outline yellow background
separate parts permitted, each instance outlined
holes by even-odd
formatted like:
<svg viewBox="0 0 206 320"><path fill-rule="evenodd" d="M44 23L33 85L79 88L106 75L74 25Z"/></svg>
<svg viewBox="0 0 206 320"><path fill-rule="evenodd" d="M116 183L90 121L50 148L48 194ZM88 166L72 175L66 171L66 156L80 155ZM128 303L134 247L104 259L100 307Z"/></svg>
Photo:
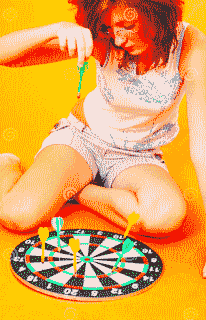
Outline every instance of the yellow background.
<svg viewBox="0 0 206 320"><path fill-rule="evenodd" d="M188 320L205 319L206 291L206 280L201 279L205 256L205 240L204 236L205 220L202 201L195 172L189 156L189 135L186 111L186 97L184 97L180 106L179 120L180 132L177 138L170 144L162 148L165 160L170 173L182 190L188 202L188 219L184 227L185 236L181 239L165 242L141 239L159 253L165 265L165 272L160 282L146 292L133 298L126 298L117 301L91 304L58 300L30 290L15 279L9 269L9 256L14 247L25 239L36 234L24 235L15 235L1 228L0 241L1 266L0 271L0 316L1 320L10 319L81 319L133 319ZM12 153L18 156L22 161L23 166L27 169L32 165L35 155L54 124L60 119L68 116L77 99L76 97L79 79L77 68L77 59L57 63L23 68L11 68L0 66L0 108L1 112L0 131L0 153ZM19 30L41 26L63 21L74 21L73 13L68 12L69 6L66 0L55 1L51 0L8 0L0 3L0 19L1 23L0 36ZM71 206L70 211L70 224L64 227L91 228L96 228L124 233L123 231L96 217L92 212L78 209L80 206ZM183 21L190 23L206 34L206 11L204 1L187 0ZM89 68L83 78L81 97L85 96L96 87L96 79L95 60L90 57ZM90 213L90 223L86 226L84 216Z"/></svg>

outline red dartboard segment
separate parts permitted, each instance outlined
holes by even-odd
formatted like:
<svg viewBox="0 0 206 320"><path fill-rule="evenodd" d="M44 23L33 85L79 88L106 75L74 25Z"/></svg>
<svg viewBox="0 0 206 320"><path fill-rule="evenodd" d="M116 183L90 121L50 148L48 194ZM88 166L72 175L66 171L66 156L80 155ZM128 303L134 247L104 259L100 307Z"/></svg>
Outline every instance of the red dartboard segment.
<svg viewBox="0 0 206 320"><path fill-rule="evenodd" d="M43 243L40 241L38 242L37 243L33 245L33 247L37 247L41 245Z"/></svg>
<svg viewBox="0 0 206 320"><path fill-rule="evenodd" d="M53 260L53 256L49 256L48 259L49 262L52 262Z"/></svg>
<svg viewBox="0 0 206 320"><path fill-rule="evenodd" d="M47 278L39 273L40 272L34 272L35 275L44 280L48 279Z"/></svg>
<svg viewBox="0 0 206 320"><path fill-rule="evenodd" d="M98 244L89 244L90 246L97 247L100 245Z"/></svg>
<svg viewBox="0 0 206 320"><path fill-rule="evenodd" d="M58 267L55 267L53 268L59 272L63 272L63 269L62 269Z"/></svg>
<svg viewBox="0 0 206 320"><path fill-rule="evenodd" d="M71 234L67 235L60 235L60 238L73 237L73 235Z"/></svg>
<svg viewBox="0 0 206 320"><path fill-rule="evenodd" d="M148 265L146 264L149 264L148 259L144 256L142 257L144 264Z"/></svg>
<svg viewBox="0 0 206 320"><path fill-rule="evenodd" d="M91 237L99 238L102 239L106 239L106 237L105 236L97 235L91 235Z"/></svg>
<svg viewBox="0 0 206 320"><path fill-rule="evenodd" d="M117 288L121 288L123 286L119 285L115 285L117 286L104 287L104 290L109 290Z"/></svg>
<svg viewBox="0 0 206 320"><path fill-rule="evenodd" d="M65 284L64 287L74 289L83 290L83 287L72 286L70 285Z"/></svg>
<svg viewBox="0 0 206 320"><path fill-rule="evenodd" d="M50 232L49 237L46 241L45 246L45 256L44 263L41 262L42 246L39 236L35 236L20 243L13 251L10 259L12 271L17 278L30 287L45 294L64 299L83 301L100 301L118 299L138 294L153 286L160 277L163 270L163 264L158 254L142 242L129 238L134 244L133 248L123 256L116 270L112 273L112 269L122 253L123 235L110 232L96 230L92 230L72 229L74 230L63 230L60 238L61 252L58 251L58 241L56 232ZM76 253L77 267L77 271L75 275L73 263L74 260L73 253L69 245L69 238L79 239L80 243L80 250Z"/></svg>
<svg viewBox="0 0 206 320"><path fill-rule="evenodd" d="M84 278L84 275L74 274L74 277L79 278Z"/></svg>
<svg viewBox="0 0 206 320"><path fill-rule="evenodd" d="M99 278L105 278L109 276L106 274L102 274L104 275L97 275L97 278L101 279Z"/></svg>
<svg viewBox="0 0 206 320"><path fill-rule="evenodd" d="M142 273L137 277L135 279L136 281L140 280L145 274L146 273Z"/></svg>

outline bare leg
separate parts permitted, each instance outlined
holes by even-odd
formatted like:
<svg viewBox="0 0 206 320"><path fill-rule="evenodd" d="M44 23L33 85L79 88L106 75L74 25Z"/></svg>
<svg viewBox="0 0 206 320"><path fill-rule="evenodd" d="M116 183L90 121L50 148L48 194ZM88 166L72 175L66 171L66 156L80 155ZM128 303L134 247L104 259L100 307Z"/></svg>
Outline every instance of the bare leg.
<svg viewBox="0 0 206 320"><path fill-rule="evenodd" d="M124 228L127 227L128 216L133 212L138 213L141 217L131 229L131 231L136 232L142 235L163 236L166 234L170 233L179 228L185 216L185 206L180 196L175 195L173 189L166 190L164 182L159 181L161 177L158 177L157 181L153 182L151 176L150 177L147 182L143 183L141 187L137 188L137 192L132 191L127 188L127 190L116 187L112 188L106 188L90 184L86 186L78 196L78 201L82 204L98 212L108 219ZM159 170L158 168L153 170Z"/></svg>
<svg viewBox="0 0 206 320"><path fill-rule="evenodd" d="M21 177L24 173L24 169L22 168L20 159L16 156L12 154L6 153L2 154L0 154L0 201L2 200L3 196L5 196L13 187Z"/></svg>
<svg viewBox="0 0 206 320"><path fill-rule="evenodd" d="M82 156L74 149L66 145L52 145L45 148L40 152L31 166L25 173L21 172L19 161L15 159L16 163L12 165L4 162L2 157L2 167L0 181L1 186L0 213L0 223L8 229L19 232L23 232L35 229L43 223L46 223L57 214L64 204L66 200L70 198L85 187L92 179L92 172L89 166Z"/></svg>
<svg viewBox="0 0 206 320"><path fill-rule="evenodd" d="M132 193L125 190L116 189L112 188L108 188L97 186L92 184L88 184L78 195L77 200L81 204L82 204L101 214L106 218L107 218L112 222L117 224L124 228L126 228L128 224L128 217L132 212L139 213L139 208L136 197ZM132 231L139 232L140 228L142 227L142 223L141 218L136 225L131 228Z"/></svg>

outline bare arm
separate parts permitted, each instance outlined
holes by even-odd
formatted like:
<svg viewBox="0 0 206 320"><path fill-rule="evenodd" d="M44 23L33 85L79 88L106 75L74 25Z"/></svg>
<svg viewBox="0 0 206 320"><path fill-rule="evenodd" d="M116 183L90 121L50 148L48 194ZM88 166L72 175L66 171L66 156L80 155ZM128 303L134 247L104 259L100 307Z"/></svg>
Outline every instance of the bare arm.
<svg viewBox="0 0 206 320"><path fill-rule="evenodd" d="M41 51L41 56L45 55L44 54L44 46L52 40L57 38L57 32L59 24L54 24L50 25L18 31L5 35L0 38L0 64L2 65L11 67L28 65L39 64L40 56L40 49Z"/></svg>
<svg viewBox="0 0 206 320"><path fill-rule="evenodd" d="M93 40L89 29L81 27L74 23L66 22L59 22L51 25L18 31L11 33L0 38L0 65L11 67L21 67L51 63L78 57L79 63L84 63L92 53L93 49Z"/></svg>
<svg viewBox="0 0 206 320"><path fill-rule="evenodd" d="M195 44L194 49L191 50L191 54L188 65L188 71L186 75L186 88L187 106L188 124L189 130L190 152L191 159L193 163L196 172L203 201L205 210L206 212L206 36L199 38Z"/></svg>

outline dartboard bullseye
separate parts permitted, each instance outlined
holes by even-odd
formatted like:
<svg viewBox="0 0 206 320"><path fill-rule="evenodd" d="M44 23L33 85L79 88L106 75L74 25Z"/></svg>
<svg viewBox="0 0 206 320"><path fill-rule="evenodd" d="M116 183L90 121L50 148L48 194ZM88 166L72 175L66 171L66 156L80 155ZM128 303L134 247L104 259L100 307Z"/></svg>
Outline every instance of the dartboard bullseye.
<svg viewBox="0 0 206 320"><path fill-rule="evenodd" d="M50 232L48 238L45 243L45 248L44 253L45 257L44 262L41 262L42 246L39 236L32 237L19 244L12 253L10 259L11 267L14 275L26 285L45 294L60 298L71 300L88 301L100 301L121 298L138 294L155 283L162 273L163 267L162 261L156 252L141 242L129 237L128 238L134 242L133 248L122 257L120 263L115 271L112 272L113 267L121 255L124 236L116 233L95 230L81 229L72 229L60 231L60 241L61 249L59 253L58 248L58 241L56 232ZM79 239L80 245L80 249L76 254L76 273L74 273L73 260L73 253L69 245L70 238Z"/></svg>

